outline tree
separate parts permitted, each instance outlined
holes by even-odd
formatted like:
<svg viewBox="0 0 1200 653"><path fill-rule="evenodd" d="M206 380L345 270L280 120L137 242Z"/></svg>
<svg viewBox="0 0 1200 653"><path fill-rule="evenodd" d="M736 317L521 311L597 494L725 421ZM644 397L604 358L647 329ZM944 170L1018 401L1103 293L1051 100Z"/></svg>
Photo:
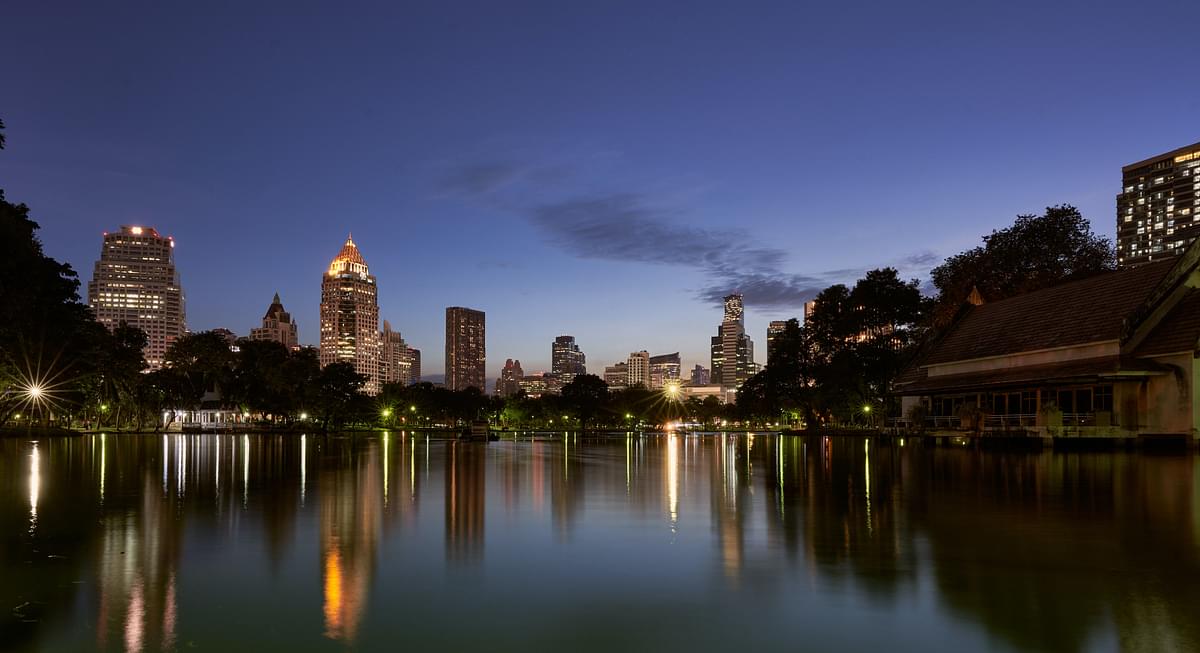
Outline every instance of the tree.
<svg viewBox="0 0 1200 653"><path fill-rule="evenodd" d="M947 324L955 315L973 289L977 288L986 301L993 301L1044 288L1072 279L1080 278L1115 268L1116 259L1111 240L1092 232L1090 222L1072 205L1047 207L1043 215L1019 215L1011 226L983 237L983 245L951 257L931 272L932 282L939 292L933 320L938 327Z"/></svg>
<svg viewBox="0 0 1200 653"><path fill-rule="evenodd" d="M181 374L185 382L186 393L182 400L188 407L199 408L205 393L218 393L229 387L232 381L236 358L228 343L222 335L211 331L206 331L179 337L168 349L165 356L165 364Z"/></svg>
<svg viewBox="0 0 1200 653"><path fill-rule="evenodd" d="M563 386L561 391L564 407L578 417L582 429L586 429L605 408L608 397L608 386L599 376L588 374L581 374L574 377L572 381Z"/></svg>
<svg viewBox="0 0 1200 653"><path fill-rule="evenodd" d="M356 404L362 396L361 390L367 380L366 376L356 372L352 364L345 362L335 362L324 367L316 379L315 406L318 417L321 421L323 430L329 430L331 425L337 427L342 425L348 416L356 412Z"/></svg>
<svg viewBox="0 0 1200 653"><path fill-rule="evenodd" d="M80 302L78 277L71 267L46 256L36 235L39 225L30 218L28 206L8 202L0 188L0 424L5 423L16 409L26 401L18 389L35 383L52 391L53 404L40 406L47 420L51 410L61 413L82 402L97 361L97 348L104 340L104 328L94 320L88 307ZM3 142L3 126L0 122L0 146Z"/></svg>

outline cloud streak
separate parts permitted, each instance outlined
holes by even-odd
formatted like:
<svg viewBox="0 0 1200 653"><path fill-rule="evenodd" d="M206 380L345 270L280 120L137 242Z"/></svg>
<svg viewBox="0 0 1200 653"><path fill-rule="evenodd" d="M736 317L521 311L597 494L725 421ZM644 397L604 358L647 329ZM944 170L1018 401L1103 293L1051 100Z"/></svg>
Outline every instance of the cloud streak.
<svg viewBox="0 0 1200 653"><path fill-rule="evenodd" d="M866 269L849 268L812 274L786 272L787 252L780 248L761 245L743 230L702 228L688 224L684 214L655 205L647 196L635 192L581 195L534 204L505 202L501 191L512 185L537 182L536 167L506 163L466 166L444 177L440 185L444 190L479 199L508 210L514 210L545 235L548 242L577 257L598 260L683 266L699 270L709 282L695 293L703 301L719 304L726 294L740 291L747 305L772 310L799 310L803 304L832 283L851 282L863 274ZM904 274L917 269L927 269L939 259L931 252L919 252L898 260L894 265Z"/></svg>

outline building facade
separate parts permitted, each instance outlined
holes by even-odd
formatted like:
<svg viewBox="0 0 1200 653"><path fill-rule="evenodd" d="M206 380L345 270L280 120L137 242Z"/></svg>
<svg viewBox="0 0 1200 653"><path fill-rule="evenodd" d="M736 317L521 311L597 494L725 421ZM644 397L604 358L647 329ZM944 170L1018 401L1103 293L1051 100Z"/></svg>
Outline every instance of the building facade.
<svg viewBox="0 0 1200 653"><path fill-rule="evenodd" d="M568 384L577 376L586 373L585 356L577 344L573 336L565 335L556 338L552 345L552 359L551 373L554 375L559 388Z"/></svg>
<svg viewBox="0 0 1200 653"><path fill-rule="evenodd" d="M421 351L410 346L408 348L408 355L410 366L410 373L411 383L420 383L422 380Z"/></svg>
<svg viewBox="0 0 1200 653"><path fill-rule="evenodd" d="M610 389L626 387L628 380L628 364L624 362L620 362L614 365L605 367L603 379Z"/></svg>
<svg viewBox="0 0 1200 653"><path fill-rule="evenodd" d="M705 386L710 384L710 371L697 363L691 372L690 379L690 385L697 386Z"/></svg>
<svg viewBox="0 0 1200 653"><path fill-rule="evenodd" d="M186 333L185 298L173 257L175 243L172 237L162 237L154 228L123 225L117 233L104 233L100 257L95 264L92 279L88 285L88 302L97 320L111 331L121 323L141 329L149 339L143 354L151 370L161 368L167 350L174 341Z"/></svg>
<svg viewBox="0 0 1200 653"><path fill-rule="evenodd" d="M381 384L399 384L405 386L410 385L415 382L412 373L412 362L410 356L411 349L403 339L400 332L393 331L389 322L384 320L383 329L380 335L380 376Z"/></svg>
<svg viewBox="0 0 1200 653"><path fill-rule="evenodd" d="M252 329L250 333L250 339L256 341L271 341L278 342L290 350L295 351L299 349L297 325L282 305L279 294L275 293L274 297L263 318L261 327Z"/></svg>
<svg viewBox="0 0 1200 653"><path fill-rule="evenodd" d="M528 398L538 398L550 392L551 386L552 376L548 374L535 374L522 377L519 382L520 389Z"/></svg>
<svg viewBox="0 0 1200 653"><path fill-rule="evenodd" d="M774 346L777 338L785 332L787 324L786 320L776 320L769 323L767 331L766 347L767 349L767 364L769 365L774 352Z"/></svg>
<svg viewBox="0 0 1200 653"><path fill-rule="evenodd" d="M717 334L711 341L711 374L713 383L734 389L758 371L754 361L753 342L745 332L744 323L744 308L742 294L732 294L724 297L724 317Z"/></svg>
<svg viewBox="0 0 1200 653"><path fill-rule="evenodd" d="M323 278L320 309L320 362L323 367L336 362L350 363L358 373L367 377L363 392L372 395L378 394L380 386L379 316L376 280L352 239L348 237L339 253L331 262Z"/></svg>
<svg viewBox="0 0 1200 653"><path fill-rule="evenodd" d="M1119 267L1130 267L1181 254L1200 232L1200 142L1122 167L1122 191L1117 196L1117 254Z"/></svg>
<svg viewBox="0 0 1200 653"><path fill-rule="evenodd" d="M498 379L497 378L495 391L497 395L504 397L510 397L519 393L521 389L521 382L524 377L524 373L519 360L507 359Z"/></svg>
<svg viewBox="0 0 1200 653"><path fill-rule="evenodd" d="M446 312L445 359L445 386L451 390L463 390L469 387L475 387L482 392L486 391L485 370L486 353L485 346L485 312L463 307L448 307Z"/></svg>
<svg viewBox="0 0 1200 653"><path fill-rule="evenodd" d="M634 352L629 355L627 362L627 368L626 387L634 387L640 385L645 387L649 387L650 381L650 374L649 363L650 357L647 351L644 350L639 352Z"/></svg>
<svg viewBox="0 0 1200 653"><path fill-rule="evenodd" d="M1116 438L1170 436L1196 440L1200 431L1200 244L1195 242L1180 256L1154 261L990 303L965 306L943 335L897 379L895 389L903 398L903 417L928 430L1008 431L1018 434L1057 438L1074 437Z"/></svg>
<svg viewBox="0 0 1200 653"><path fill-rule="evenodd" d="M668 383L681 381L681 361L679 353L675 353L651 356L649 360L649 387L653 389L661 388Z"/></svg>

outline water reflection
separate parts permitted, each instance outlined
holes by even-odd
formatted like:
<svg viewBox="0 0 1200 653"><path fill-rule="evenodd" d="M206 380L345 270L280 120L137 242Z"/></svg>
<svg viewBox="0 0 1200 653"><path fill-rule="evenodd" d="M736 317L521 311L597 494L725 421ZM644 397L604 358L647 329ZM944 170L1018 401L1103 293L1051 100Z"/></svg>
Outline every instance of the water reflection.
<svg viewBox="0 0 1200 653"><path fill-rule="evenodd" d="M307 649L329 641L371 648L404 638L416 647L468 648L487 641L497 647L562 648L564 632L598 651L661 644L712 650L740 644L731 633L754 632L750 643L769 650L807 641L816 648L867 649L894 645L1021 650L1188 650L1200 640L1200 487L1200 465L1194 455L1156 456L1119 453L1005 453L856 439L768 437L747 434L590 437L568 434L487 444L448 441L394 431L376 436L106 436L0 441L0 640L19 650L157 650L198 647ZM474 606L478 628L460 623L464 609ZM525 618L531 604L541 609L536 623ZM838 627L873 619L872 629Z"/></svg>

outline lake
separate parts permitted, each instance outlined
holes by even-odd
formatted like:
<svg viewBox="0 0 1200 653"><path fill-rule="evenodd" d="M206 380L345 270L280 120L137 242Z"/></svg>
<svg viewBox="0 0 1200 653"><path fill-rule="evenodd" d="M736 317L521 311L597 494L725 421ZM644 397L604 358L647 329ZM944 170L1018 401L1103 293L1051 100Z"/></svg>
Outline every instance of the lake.
<svg viewBox="0 0 1200 653"><path fill-rule="evenodd" d="M0 648L22 651L337 651L352 650L625 651L932 651L1145 651L1200 650L1200 464L1196 455L1125 452L1004 452L879 439L751 435L542 435L488 443L462 443L414 433L343 435L119 435L0 440Z"/></svg>

